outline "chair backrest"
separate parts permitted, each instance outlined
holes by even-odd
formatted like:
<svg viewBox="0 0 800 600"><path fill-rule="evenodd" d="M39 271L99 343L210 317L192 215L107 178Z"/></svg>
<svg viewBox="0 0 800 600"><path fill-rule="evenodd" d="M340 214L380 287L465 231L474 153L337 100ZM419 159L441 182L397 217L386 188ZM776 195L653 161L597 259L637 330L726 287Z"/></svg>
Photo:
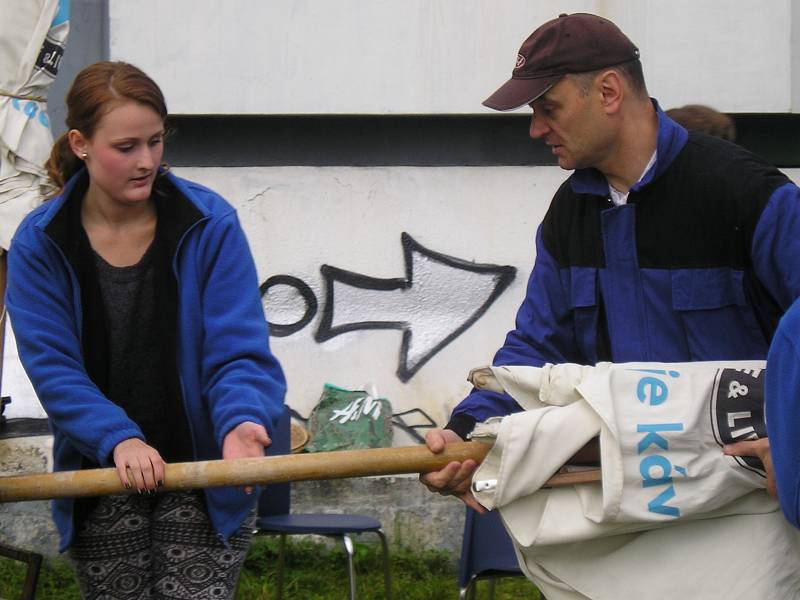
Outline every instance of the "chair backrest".
<svg viewBox="0 0 800 600"><path fill-rule="evenodd" d="M522 573L511 541L500 519L498 511L492 511L482 515L470 508L466 508L466 513L461 555L459 563L459 584L462 589L473 575L478 575L491 571L500 571L515 574Z"/></svg>
<svg viewBox="0 0 800 600"><path fill-rule="evenodd" d="M282 514L288 514L290 510L290 498L291 484L287 482L263 486L258 500L258 516L268 516ZM268 456L284 455L290 453L291 445L291 417L288 407L284 407L282 414L274 426L271 438L272 444L267 451Z"/></svg>

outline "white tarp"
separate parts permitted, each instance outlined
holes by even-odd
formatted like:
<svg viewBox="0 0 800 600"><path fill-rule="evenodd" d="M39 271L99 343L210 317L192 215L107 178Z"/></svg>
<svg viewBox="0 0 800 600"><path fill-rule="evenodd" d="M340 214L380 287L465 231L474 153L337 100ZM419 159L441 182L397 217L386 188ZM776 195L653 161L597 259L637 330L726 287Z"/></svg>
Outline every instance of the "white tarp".
<svg viewBox="0 0 800 600"><path fill-rule="evenodd" d="M40 203L49 190L43 166L49 155L53 142L47 110L47 90L55 78L62 58L69 29L69 0L0 0L0 114L0 249L7 250L14 231L25 214Z"/></svg>
<svg viewBox="0 0 800 600"><path fill-rule="evenodd" d="M530 367L495 367L472 374L475 385L507 391L526 411L476 427L475 436L496 437L495 445L474 476L477 500L488 508L498 508L515 545L522 568L550 599L673 598L800 598L800 534L784 520L776 501L766 494L759 461L723 456L722 444L764 435L763 406L763 361L746 362L661 364L649 363L601 364L596 367L551 364L541 369ZM541 491L541 486L577 449L599 434L603 482Z"/></svg>

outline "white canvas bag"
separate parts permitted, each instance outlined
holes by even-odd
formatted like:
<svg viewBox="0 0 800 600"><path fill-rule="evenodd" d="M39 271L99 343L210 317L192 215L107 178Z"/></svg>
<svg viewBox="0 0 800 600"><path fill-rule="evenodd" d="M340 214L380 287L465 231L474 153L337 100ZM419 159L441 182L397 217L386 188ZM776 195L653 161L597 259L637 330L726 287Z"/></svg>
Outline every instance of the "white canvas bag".
<svg viewBox="0 0 800 600"><path fill-rule="evenodd" d="M499 508L525 571L551 598L701 597L705 598L768 597L793 598L800 586L798 533L784 520L775 501L764 492L764 472L757 460L727 457L720 450L724 443L764 435L762 389L764 361L664 364L644 363L523 367L495 367L473 371L472 380L479 387L509 392L525 411L478 425L473 436L495 438L493 449L473 476L474 495L486 508ZM549 490L539 489L579 448L596 435L600 437L602 482ZM737 580L744 575L746 580L740 587L718 584L725 577ZM747 547L732 546L726 540L750 540ZM662 547L665 542L680 544L680 552ZM717 580L716 587L703 582Z"/></svg>

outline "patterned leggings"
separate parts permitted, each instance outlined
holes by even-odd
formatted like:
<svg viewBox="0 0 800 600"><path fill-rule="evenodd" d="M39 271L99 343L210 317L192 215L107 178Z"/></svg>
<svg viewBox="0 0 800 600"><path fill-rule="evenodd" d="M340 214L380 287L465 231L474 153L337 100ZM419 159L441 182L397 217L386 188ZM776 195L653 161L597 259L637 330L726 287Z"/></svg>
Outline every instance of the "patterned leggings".
<svg viewBox="0 0 800 600"><path fill-rule="evenodd" d="M248 519L226 547L211 526L201 492L172 492L154 495L107 496L102 498L80 527L69 553L74 563L83 597L88 600L200 599L233 599L240 570L247 552L252 534L254 514Z"/></svg>

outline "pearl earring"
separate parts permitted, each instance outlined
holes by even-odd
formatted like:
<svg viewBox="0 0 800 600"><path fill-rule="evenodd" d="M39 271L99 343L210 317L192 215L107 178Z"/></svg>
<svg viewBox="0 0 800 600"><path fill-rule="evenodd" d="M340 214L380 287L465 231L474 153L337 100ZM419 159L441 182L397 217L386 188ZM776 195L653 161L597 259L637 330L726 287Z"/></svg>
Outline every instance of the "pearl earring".
<svg viewBox="0 0 800 600"><path fill-rule="evenodd" d="M81 158L85 160L88 156L88 155L85 151L83 154L82 152Z"/></svg>

